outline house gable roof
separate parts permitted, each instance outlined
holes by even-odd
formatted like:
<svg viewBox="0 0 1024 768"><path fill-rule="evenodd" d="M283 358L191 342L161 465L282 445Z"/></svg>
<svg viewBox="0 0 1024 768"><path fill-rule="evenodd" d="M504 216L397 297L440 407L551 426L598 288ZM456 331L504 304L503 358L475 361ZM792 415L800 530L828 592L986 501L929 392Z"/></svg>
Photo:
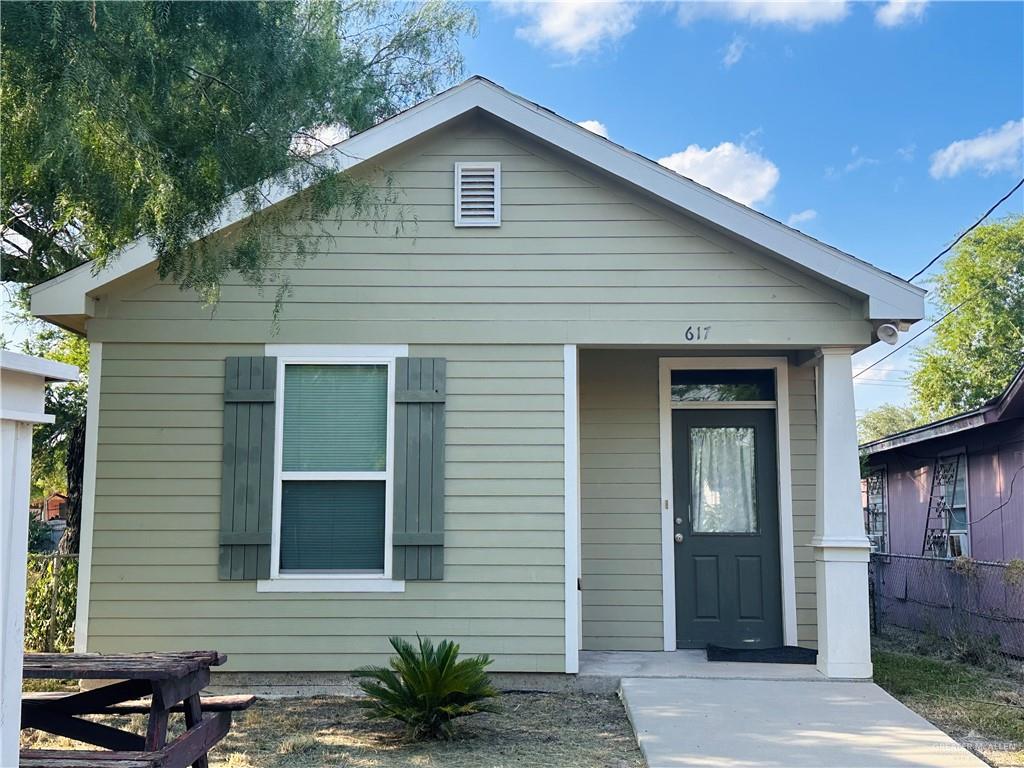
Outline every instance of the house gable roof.
<svg viewBox="0 0 1024 768"><path fill-rule="evenodd" d="M866 299L867 319L879 322L912 322L923 317L925 290L806 235L665 168L483 78L476 76L320 153L320 159L340 171L351 169L474 110L482 111L597 168L624 183L652 195L698 219L845 290ZM32 288L32 313L75 328L94 313L92 293L155 262L157 256L148 241L143 237L126 247L111 265L98 272L88 263ZM240 193L231 198L217 222L209 228L208 235L242 221L247 214ZM276 183L265 196L266 206L277 204L295 193L287 183Z"/></svg>

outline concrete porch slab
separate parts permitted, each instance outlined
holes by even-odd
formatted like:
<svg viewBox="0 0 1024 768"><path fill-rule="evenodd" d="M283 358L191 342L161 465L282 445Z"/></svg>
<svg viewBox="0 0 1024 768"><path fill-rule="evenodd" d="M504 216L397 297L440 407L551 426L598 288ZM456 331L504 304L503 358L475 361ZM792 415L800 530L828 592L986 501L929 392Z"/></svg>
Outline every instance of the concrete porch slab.
<svg viewBox="0 0 1024 768"><path fill-rule="evenodd" d="M622 678L621 695L649 768L826 768L985 768L986 764L917 714L906 708L874 684L862 682L672 678Z"/></svg>
<svg viewBox="0 0 1024 768"><path fill-rule="evenodd" d="M708 662L704 650L679 650L670 652L584 651L580 653L580 677L590 676L616 678L686 678L823 681L827 679L812 665L747 663L743 662Z"/></svg>

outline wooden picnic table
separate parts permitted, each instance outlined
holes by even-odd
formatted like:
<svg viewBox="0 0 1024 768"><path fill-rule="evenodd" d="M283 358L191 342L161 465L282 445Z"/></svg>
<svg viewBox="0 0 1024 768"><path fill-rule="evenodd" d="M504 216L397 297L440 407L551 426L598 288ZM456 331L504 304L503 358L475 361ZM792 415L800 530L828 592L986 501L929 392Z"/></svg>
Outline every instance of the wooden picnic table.
<svg viewBox="0 0 1024 768"><path fill-rule="evenodd" d="M248 707L255 697L200 698L200 691L209 684L211 667L223 664L227 656L213 651L175 653L113 654L25 654L22 676L27 679L104 680L117 681L84 691L64 694L23 694L22 728L33 728L110 750L22 750L22 768L91 768L95 766L143 768L207 768L209 750L229 732L232 711ZM149 713L145 736L80 717L89 714L124 714L134 712ZM184 713L185 731L168 742L168 722L171 711ZM144 696L148 701L135 703Z"/></svg>

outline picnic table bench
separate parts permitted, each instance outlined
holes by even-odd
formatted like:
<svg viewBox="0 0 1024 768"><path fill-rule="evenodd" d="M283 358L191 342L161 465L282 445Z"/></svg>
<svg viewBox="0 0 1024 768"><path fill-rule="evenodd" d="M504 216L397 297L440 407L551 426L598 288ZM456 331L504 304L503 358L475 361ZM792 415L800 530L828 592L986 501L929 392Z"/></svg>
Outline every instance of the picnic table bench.
<svg viewBox="0 0 1024 768"><path fill-rule="evenodd" d="M250 707L255 696L201 697L199 692L210 683L210 668L224 663L226 655L211 651L178 653L114 654L26 654L22 673L26 679L85 679L118 681L80 692L25 694L22 701L22 728L33 728L103 748L99 750L21 750L21 768L187 768L208 768L208 751L229 732L232 713ZM149 713L145 736L80 717L94 714L121 715ZM168 742L168 723L171 712L184 713L185 731Z"/></svg>

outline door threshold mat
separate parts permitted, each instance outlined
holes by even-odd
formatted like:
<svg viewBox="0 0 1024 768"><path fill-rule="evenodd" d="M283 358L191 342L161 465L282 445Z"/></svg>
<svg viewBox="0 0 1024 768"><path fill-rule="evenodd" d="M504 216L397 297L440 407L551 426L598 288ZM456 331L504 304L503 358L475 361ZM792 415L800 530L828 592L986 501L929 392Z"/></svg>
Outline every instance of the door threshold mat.
<svg viewBox="0 0 1024 768"><path fill-rule="evenodd" d="M790 646L760 649L752 648L733 649L712 645L708 645L706 650L708 662L747 662L762 663L803 664L812 665L816 663L817 652L812 649Z"/></svg>

